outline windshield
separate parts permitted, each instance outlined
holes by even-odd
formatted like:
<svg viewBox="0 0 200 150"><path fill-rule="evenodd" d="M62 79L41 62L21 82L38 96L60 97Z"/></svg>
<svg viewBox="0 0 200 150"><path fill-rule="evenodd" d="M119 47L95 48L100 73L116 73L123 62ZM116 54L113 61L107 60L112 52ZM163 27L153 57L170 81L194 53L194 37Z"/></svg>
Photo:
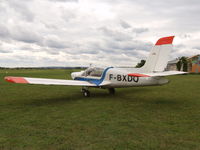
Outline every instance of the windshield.
<svg viewBox="0 0 200 150"><path fill-rule="evenodd" d="M84 76L88 76L101 77L102 74L104 70L105 69L101 68L91 67L93 68L89 68L84 71L82 75Z"/></svg>

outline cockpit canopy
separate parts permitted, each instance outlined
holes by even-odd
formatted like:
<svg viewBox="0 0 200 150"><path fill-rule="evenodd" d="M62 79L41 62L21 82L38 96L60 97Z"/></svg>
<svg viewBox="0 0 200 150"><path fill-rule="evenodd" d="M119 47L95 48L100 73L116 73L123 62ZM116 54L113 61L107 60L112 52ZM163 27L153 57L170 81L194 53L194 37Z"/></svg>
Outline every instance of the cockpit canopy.
<svg viewBox="0 0 200 150"><path fill-rule="evenodd" d="M102 74L104 70L103 68L91 67L87 69L83 72L82 76L88 76L101 77Z"/></svg>

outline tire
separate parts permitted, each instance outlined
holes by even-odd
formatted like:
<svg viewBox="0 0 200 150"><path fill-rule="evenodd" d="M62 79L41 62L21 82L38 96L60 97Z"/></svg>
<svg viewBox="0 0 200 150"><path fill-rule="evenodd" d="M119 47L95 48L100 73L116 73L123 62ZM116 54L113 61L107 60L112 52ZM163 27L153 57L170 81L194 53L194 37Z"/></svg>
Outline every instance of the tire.
<svg viewBox="0 0 200 150"><path fill-rule="evenodd" d="M86 97L90 97L90 92L87 90L83 90L83 95Z"/></svg>

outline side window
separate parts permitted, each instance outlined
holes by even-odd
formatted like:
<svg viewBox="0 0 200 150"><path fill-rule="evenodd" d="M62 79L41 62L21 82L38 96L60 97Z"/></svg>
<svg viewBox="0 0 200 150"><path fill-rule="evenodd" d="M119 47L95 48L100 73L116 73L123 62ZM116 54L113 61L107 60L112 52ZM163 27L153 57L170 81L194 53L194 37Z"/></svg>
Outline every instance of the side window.
<svg viewBox="0 0 200 150"><path fill-rule="evenodd" d="M101 68L95 68L91 73L90 75L93 76L97 77L101 77L102 73L103 73L103 69Z"/></svg>
<svg viewBox="0 0 200 150"><path fill-rule="evenodd" d="M88 76L101 77L102 73L103 73L104 69L100 68L90 68L86 69L83 73L82 76Z"/></svg>

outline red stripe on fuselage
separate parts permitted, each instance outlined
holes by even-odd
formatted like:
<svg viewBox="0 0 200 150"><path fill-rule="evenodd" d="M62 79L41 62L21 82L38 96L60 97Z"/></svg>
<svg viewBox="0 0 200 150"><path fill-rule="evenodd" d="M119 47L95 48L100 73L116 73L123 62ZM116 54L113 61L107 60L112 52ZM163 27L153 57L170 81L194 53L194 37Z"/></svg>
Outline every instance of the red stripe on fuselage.
<svg viewBox="0 0 200 150"><path fill-rule="evenodd" d="M128 74L128 76L141 77L149 77L151 76L147 75L136 73L132 73Z"/></svg>

